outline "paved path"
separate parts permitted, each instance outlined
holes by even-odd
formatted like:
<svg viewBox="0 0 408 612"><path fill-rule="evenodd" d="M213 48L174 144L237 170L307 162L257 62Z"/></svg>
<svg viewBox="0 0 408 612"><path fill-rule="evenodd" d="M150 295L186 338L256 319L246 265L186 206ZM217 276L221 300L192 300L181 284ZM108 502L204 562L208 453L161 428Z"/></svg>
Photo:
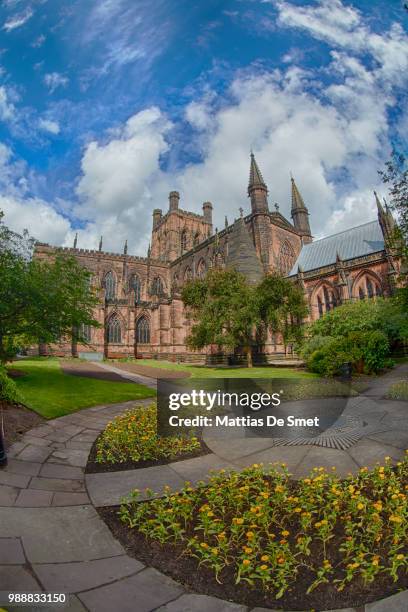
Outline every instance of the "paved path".
<svg viewBox="0 0 408 612"><path fill-rule="evenodd" d="M125 379L144 385L150 388L157 389L157 380L149 377L127 371L114 366L110 364L98 362L94 362L96 366L100 368L109 372L114 373Z"/></svg>
<svg viewBox="0 0 408 612"><path fill-rule="evenodd" d="M147 612L157 610L164 612L249 612L249 608L214 598L187 592L184 587L157 571L128 556L96 512L95 506L118 502L116 498L136 486L150 486L160 489L163 484L182 486L184 480L199 478L210 469L224 467L226 461L221 455L213 454L168 465L125 472L83 475L90 447L99 433L114 416L122 412L135 402L128 403L95 407L53 420L28 432L23 439L12 446L9 452L9 466L0 472L0 590L31 591L60 591L70 593L70 604L64 609L70 612L113 612ZM384 600L349 612L401 612L408 609L408 591ZM241 440L241 455L228 457L230 466L239 466L242 460L253 463L260 449L243 457ZM401 427L405 421L404 406L394 402L398 412L396 419ZM372 406L363 398L359 398L360 409L370 413ZM285 460L285 454L298 448L279 447L279 460ZM386 445L400 451L394 440ZM27 612L37 609L29 606L20 609ZM136 401L143 406L152 400ZM319 449L321 453L320 458L330 449ZM247 452L252 440L245 441ZM395 380L403 378L401 369ZM254 608L251 612L262 612L262 608ZM377 385L377 399L382 389ZM139 485L143 475L146 484Z"/></svg>

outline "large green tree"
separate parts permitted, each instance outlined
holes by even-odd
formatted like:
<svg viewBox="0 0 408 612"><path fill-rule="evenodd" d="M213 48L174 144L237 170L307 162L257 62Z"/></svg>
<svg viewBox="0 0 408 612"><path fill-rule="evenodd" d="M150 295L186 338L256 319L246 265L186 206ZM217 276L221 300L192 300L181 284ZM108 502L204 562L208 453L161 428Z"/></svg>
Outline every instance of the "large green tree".
<svg viewBox="0 0 408 612"><path fill-rule="evenodd" d="M303 292L300 288L288 279L283 277L278 273L272 273L264 278L257 288L259 315L266 328L270 328L273 332L281 334L286 352L287 346L289 342L300 342L303 336L303 327L302 323L308 312L306 303Z"/></svg>
<svg viewBox="0 0 408 612"><path fill-rule="evenodd" d="M233 270L223 270L215 269L209 271L205 279L191 281L184 286L182 296L185 305L189 310L194 320L190 334L187 339L188 346L193 349L200 349L215 343L219 349L225 348L231 350L241 347L246 356L248 367L252 367L252 349L254 330L259 322L259 314L257 306L257 296L255 290L247 282L244 276Z"/></svg>
<svg viewBox="0 0 408 612"><path fill-rule="evenodd" d="M47 261L32 258L33 240L26 234L20 235L8 229L3 222L3 215L0 210L0 362L4 363L8 359L12 358L20 347L36 342L53 343L64 337L76 336L79 340L83 340L80 331L82 325L99 326L92 313L99 300L90 287L90 273L73 258L57 254L54 260Z"/></svg>

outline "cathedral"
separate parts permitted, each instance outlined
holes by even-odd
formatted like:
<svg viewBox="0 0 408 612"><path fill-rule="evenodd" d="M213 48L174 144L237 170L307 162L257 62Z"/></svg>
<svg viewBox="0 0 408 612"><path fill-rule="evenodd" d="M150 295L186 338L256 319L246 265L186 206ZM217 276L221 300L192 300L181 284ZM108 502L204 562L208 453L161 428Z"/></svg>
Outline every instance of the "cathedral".
<svg viewBox="0 0 408 612"><path fill-rule="evenodd" d="M309 319L313 320L345 301L391 295L398 275L399 262L390 242L395 223L387 205L381 203L376 193L377 218L346 231L317 240L313 240L308 211L295 180L291 178L291 222L281 214L277 205L270 211L268 203L268 189L255 158L251 152L248 194L252 211L246 215L240 207L240 216L230 225L226 218L224 230L213 229L211 202L203 202L201 215L181 209L178 191L170 191L167 211L157 208L153 210L151 245L145 258L128 254L126 243L122 253L104 252L101 238L98 251L78 248L76 238L72 248L55 247L42 243L36 243L35 257L49 259L59 252L73 256L92 273L92 284L101 299L93 317L102 325L98 328L87 327L81 330L87 344L66 343L40 348L42 354L73 355L90 359L130 357L202 362L211 351L193 352L186 347L186 338L192 323L185 313L181 296L182 285L190 279L203 278L211 267L233 268L245 275L250 283L257 284L268 272L277 271L302 287L309 307ZM283 347L278 336L270 332L261 350L263 361L270 361L282 355ZM254 347L254 352L259 354L259 347Z"/></svg>

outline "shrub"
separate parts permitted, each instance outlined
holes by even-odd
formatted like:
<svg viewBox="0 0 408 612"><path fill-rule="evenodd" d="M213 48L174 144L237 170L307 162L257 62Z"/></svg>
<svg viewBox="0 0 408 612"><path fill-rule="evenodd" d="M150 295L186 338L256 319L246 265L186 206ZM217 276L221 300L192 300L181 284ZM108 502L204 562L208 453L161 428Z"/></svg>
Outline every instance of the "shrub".
<svg viewBox="0 0 408 612"><path fill-rule="evenodd" d="M386 367L390 346L387 336L381 331L372 331L362 336L362 348L365 370L367 373L376 372Z"/></svg>
<svg viewBox="0 0 408 612"><path fill-rule="evenodd" d="M140 407L126 411L109 423L97 441L96 461L100 463L121 463L129 461L136 462L146 460L155 460L172 458L178 455L192 452L201 448L199 440L194 436L179 435L166 437L160 437L157 433L157 408L154 404L146 408Z"/></svg>
<svg viewBox="0 0 408 612"><path fill-rule="evenodd" d="M0 367L0 400L9 403L17 403L21 402L21 397L16 385L14 381L8 376L7 372L4 368Z"/></svg>
<svg viewBox="0 0 408 612"><path fill-rule="evenodd" d="M122 522L156 542L177 545L177 553L194 557L200 566L209 568L218 582L233 579L270 592L278 599L289 589L295 590L295 581L308 579L307 594L323 583L329 583L340 591L351 583L357 587L390 576L395 582L408 570L408 504L407 499L408 477L408 460L400 461L394 469L386 457L386 464L371 471L362 467L358 474L342 480L321 468L315 468L309 478L293 482L284 465L267 469L255 464L239 473L222 470L194 489L188 485L178 494L165 489L163 497L140 503L137 490L121 507L120 515Z"/></svg>
<svg viewBox="0 0 408 612"><path fill-rule="evenodd" d="M408 381L400 381L390 386L387 393L387 397L392 399L408 401Z"/></svg>

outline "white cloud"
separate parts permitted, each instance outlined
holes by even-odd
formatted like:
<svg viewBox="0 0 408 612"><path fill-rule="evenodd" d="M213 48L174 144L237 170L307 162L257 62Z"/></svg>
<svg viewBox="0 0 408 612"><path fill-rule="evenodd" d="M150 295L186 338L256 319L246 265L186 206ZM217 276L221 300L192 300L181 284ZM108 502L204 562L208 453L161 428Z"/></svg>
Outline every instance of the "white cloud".
<svg viewBox="0 0 408 612"><path fill-rule="evenodd" d="M29 230L30 235L41 241L49 241L55 244L61 244L65 240L66 236L70 229L70 222L57 212L49 203L37 198L22 198L5 195L0 195L0 210L3 210L5 214L5 223L16 231L21 232L25 229Z"/></svg>
<svg viewBox="0 0 408 612"><path fill-rule="evenodd" d="M68 85L69 79L65 76L57 72L51 72L53 73L48 73L44 75L44 82L48 88L51 94L59 87L65 87Z"/></svg>
<svg viewBox="0 0 408 612"><path fill-rule="evenodd" d="M22 26L32 17L34 13L32 9L29 7L22 12L14 15L7 20L4 24L3 29L9 32L18 28Z"/></svg>
<svg viewBox="0 0 408 612"><path fill-rule="evenodd" d="M60 126L58 122L56 121L51 120L47 119L40 119L39 122L39 128L54 135L55 135L59 134L60 130Z"/></svg>
<svg viewBox="0 0 408 612"><path fill-rule="evenodd" d="M8 92L5 86L0 86L0 120L5 121L12 120L15 116L15 108L12 102L10 101Z"/></svg>

